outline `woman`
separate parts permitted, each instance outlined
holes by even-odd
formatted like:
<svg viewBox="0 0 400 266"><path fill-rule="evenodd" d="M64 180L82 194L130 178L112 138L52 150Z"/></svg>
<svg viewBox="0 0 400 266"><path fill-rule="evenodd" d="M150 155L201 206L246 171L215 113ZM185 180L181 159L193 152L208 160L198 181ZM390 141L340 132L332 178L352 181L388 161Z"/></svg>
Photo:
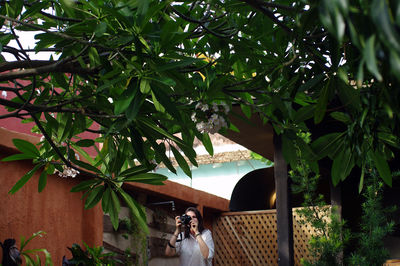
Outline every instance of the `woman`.
<svg viewBox="0 0 400 266"><path fill-rule="evenodd" d="M192 218L191 219L188 225L183 225L180 216L175 217L176 225L176 229L166 248L165 253L168 257L177 254L180 256L180 266L212 266L212 259L214 255L214 244L210 230L204 228L203 219L199 211L193 207L189 207L184 213ZM184 233L181 233L181 227L184 227Z"/></svg>

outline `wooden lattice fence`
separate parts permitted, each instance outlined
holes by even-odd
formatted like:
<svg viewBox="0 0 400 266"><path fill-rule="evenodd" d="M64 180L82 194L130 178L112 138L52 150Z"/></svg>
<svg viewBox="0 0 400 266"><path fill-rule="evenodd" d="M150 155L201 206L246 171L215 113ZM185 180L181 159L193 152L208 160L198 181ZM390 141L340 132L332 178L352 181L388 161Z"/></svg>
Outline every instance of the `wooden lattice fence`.
<svg viewBox="0 0 400 266"><path fill-rule="evenodd" d="M215 242L215 248L214 265L225 265L229 266L236 265L278 265L277 237L276 210L266 210L264 211L232 212L224 213L213 223L213 234ZM295 265L300 265L300 258L310 259L307 250L307 244L311 236L314 232L312 227L300 224L298 216L293 208L293 225L294 255Z"/></svg>

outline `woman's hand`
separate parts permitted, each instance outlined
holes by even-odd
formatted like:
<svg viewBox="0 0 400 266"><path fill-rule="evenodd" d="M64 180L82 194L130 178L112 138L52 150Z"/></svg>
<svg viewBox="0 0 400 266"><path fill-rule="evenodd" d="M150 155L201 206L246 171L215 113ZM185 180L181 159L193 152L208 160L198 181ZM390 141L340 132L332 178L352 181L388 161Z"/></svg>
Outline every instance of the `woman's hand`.
<svg viewBox="0 0 400 266"><path fill-rule="evenodd" d="M178 232L179 234L182 223L180 220L180 216L176 216L175 219L176 226L176 230L175 232L179 231Z"/></svg>
<svg viewBox="0 0 400 266"><path fill-rule="evenodd" d="M178 236L179 236L181 224L182 224L180 220L180 216L176 216L175 218L176 228L174 233L173 234L166 247L165 254L167 256L172 256L176 254L176 252L175 247Z"/></svg>
<svg viewBox="0 0 400 266"><path fill-rule="evenodd" d="M198 224L198 220L196 219L192 219L190 222L190 227L192 232L195 234L199 233Z"/></svg>

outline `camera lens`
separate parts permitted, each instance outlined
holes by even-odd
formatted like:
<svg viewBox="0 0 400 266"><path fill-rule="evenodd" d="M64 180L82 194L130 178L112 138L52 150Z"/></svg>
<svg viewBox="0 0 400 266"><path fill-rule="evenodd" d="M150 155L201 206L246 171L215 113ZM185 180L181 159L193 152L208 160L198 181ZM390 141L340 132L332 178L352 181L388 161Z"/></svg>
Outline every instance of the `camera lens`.
<svg viewBox="0 0 400 266"><path fill-rule="evenodd" d="M188 225L189 225L192 218L191 217L191 216L184 214L182 216L181 214L180 221L183 223L181 224Z"/></svg>

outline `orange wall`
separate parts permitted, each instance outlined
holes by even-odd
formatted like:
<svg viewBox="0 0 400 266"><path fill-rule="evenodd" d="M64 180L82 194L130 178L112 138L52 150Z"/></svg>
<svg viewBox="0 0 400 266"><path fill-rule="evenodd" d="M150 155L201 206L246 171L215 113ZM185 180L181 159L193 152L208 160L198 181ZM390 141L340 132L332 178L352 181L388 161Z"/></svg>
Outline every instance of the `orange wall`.
<svg viewBox="0 0 400 266"><path fill-rule="evenodd" d="M72 187L79 182L75 179L64 179L55 175L48 177L47 185L42 192L38 193L37 186L40 173L36 173L25 186L13 195L7 193L21 177L32 168L32 164L27 160L24 161L0 162L0 242L8 238L15 238L19 247L21 235L28 239L33 233L41 230L47 233L43 238L35 238L27 247L28 249L41 248L46 248L51 254L55 265L60 265L63 255L71 258L71 252L66 248L75 243L82 245L83 241L90 246L102 246L103 214L100 205L90 210L83 210L82 194L69 192ZM10 140L10 133L0 129L0 159L15 153L9 146ZM24 134L13 133L12 138L25 138Z"/></svg>

